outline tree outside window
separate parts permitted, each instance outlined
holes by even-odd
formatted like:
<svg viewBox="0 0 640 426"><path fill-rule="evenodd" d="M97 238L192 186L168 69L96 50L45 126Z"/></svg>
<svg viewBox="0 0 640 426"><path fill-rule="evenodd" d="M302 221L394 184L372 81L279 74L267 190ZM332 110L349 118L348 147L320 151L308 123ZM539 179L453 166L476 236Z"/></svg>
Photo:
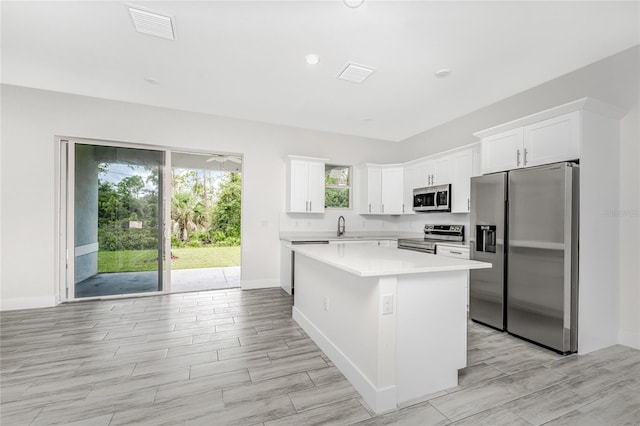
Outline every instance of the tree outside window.
<svg viewBox="0 0 640 426"><path fill-rule="evenodd" d="M325 167L325 208L349 209L351 205L351 167L342 165L331 165L327 164Z"/></svg>

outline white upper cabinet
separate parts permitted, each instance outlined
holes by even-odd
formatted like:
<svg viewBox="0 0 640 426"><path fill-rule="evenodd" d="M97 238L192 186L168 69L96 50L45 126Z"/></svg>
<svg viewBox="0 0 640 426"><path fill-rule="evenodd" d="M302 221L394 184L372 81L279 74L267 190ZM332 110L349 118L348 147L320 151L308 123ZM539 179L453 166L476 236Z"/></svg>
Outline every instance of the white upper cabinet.
<svg viewBox="0 0 640 426"><path fill-rule="evenodd" d="M481 156L481 168L483 174L514 169L521 167L522 161L523 139L523 128L512 130L482 139L481 146L482 155Z"/></svg>
<svg viewBox="0 0 640 426"><path fill-rule="evenodd" d="M403 167L400 165L383 165L365 164L360 167L361 194L360 211L361 214L385 214L392 215L402 214L403 210Z"/></svg>
<svg viewBox="0 0 640 426"><path fill-rule="evenodd" d="M531 125L525 126L523 130L523 141L524 145L523 156L523 166L527 167L553 163L560 161L575 160L580 158L580 111L575 112L550 119Z"/></svg>
<svg viewBox="0 0 640 426"><path fill-rule="evenodd" d="M430 186L451 184L452 213L468 213L470 206L470 177L480 174L480 144L478 143L414 161L405 164L404 173L404 214L413 214L413 189Z"/></svg>
<svg viewBox="0 0 640 426"><path fill-rule="evenodd" d="M449 155L448 155L438 158L433 161L433 171L431 177L431 186L436 185L441 185L448 184L452 183L453 177L453 170L452 157Z"/></svg>
<svg viewBox="0 0 640 426"><path fill-rule="evenodd" d="M581 119L580 110L550 118L494 134L482 136L484 134L491 133L491 129L476 133L481 139L481 153L482 173L485 174L564 161L578 160L580 156L580 137Z"/></svg>
<svg viewBox="0 0 640 426"><path fill-rule="evenodd" d="M404 170L403 183L403 214L414 214L413 207L413 189L421 187L418 177L419 177L419 166L416 164L412 164L405 166Z"/></svg>
<svg viewBox="0 0 640 426"><path fill-rule="evenodd" d="M476 147L462 151L453 155L452 158L453 171L451 207L453 213L468 213L470 210L470 178L479 174L479 147Z"/></svg>
<svg viewBox="0 0 640 426"><path fill-rule="evenodd" d="M287 186L288 190L287 203L287 212L298 213L324 213L324 171L326 159L313 158L309 157L288 156L287 169Z"/></svg>
<svg viewBox="0 0 640 426"><path fill-rule="evenodd" d="M404 210L403 201L403 169L400 165L393 167L384 167L381 169L382 173L381 180L381 194L382 214L402 214Z"/></svg>
<svg viewBox="0 0 640 426"><path fill-rule="evenodd" d="M382 172L380 166L369 165L362 167L361 178L361 192L365 195L360 206L361 213L368 214L382 214L382 208L381 194L382 188Z"/></svg>

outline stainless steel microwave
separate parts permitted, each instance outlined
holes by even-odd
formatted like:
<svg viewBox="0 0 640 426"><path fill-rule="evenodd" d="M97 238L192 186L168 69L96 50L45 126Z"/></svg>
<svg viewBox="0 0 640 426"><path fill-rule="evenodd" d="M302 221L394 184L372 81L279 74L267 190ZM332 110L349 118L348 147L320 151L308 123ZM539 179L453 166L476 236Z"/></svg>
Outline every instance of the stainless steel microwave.
<svg viewBox="0 0 640 426"><path fill-rule="evenodd" d="M416 212L451 212L451 184L447 184L443 185L419 188L413 189L413 210Z"/></svg>

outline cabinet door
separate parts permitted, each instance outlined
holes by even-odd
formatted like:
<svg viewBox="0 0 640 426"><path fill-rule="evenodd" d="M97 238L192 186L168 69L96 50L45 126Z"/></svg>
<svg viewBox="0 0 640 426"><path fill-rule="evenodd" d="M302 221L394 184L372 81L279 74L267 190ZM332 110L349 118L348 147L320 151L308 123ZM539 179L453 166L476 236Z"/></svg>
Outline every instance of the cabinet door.
<svg viewBox="0 0 640 426"><path fill-rule="evenodd" d="M433 173L432 185L441 185L448 184L452 183L452 158L449 156L447 156L434 160L433 165Z"/></svg>
<svg viewBox="0 0 640 426"><path fill-rule="evenodd" d="M520 128L482 139L481 144L481 164L482 174L515 169L523 166L523 129Z"/></svg>
<svg viewBox="0 0 640 426"><path fill-rule="evenodd" d="M290 197L289 212L308 212L308 163L304 161L292 160L290 163Z"/></svg>
<svg viewBox="0 0 640 426"><path fill-rule="evenodd" d="M325 190L324 179L325 171L325 167L324 163L314 162L308 162L308 190L309 212L316 213L320 213L324 212Z"/></svg>
<svg viewBox="0 0 640 426"><path fill-rule="evenodd" d="M407 166L404 170L403 183L403 214L416 214L413 210L413 189L421 186L418 183L418 177L419 169L417 165Z"/></svg>
<svg viewBox="0 0 640 426"><path fill-rule="evenodd" d="M453 164L452 199L452 213L468 213L470 209L470 180L473 173L473 150L470 149L456 154L455 153L452 160Z"/></svg>
<svg viewBox="0 0 640 426"><path fill-rule="evenodd" d="M382 213L381 202L381 181L382 173L380 167L368 167L366 171L367 175L367 199L366 197L367 204L360 207L365 213L376 214Z"/></svg>
<svg viewBox="0 0 640 426"><path fill-rule="evenodd" d="M431 161L424 161L418 164L418 175L416 184L416 188L420 188L430 186L432 185L431 181L431 177L434 172L434 163Z"/></svg>
<svg viewBox="0 0 640 426"><path fill-rule="evenodd" d="M576 111L572 113L550 119L524 127L524 154L523 161L525 167L547 164L563 161L575 160L579 158L580 150L580 112Z"/></svg>
<svg viewBox="0 0 640 426"><path fill-rule="evenodd" d="M381 203L382 205L381 212L385 214L402 214L403 194L402 187L403 175L403 171L402 167L393 167L391 168L382 168L381 181Z"/></svg>

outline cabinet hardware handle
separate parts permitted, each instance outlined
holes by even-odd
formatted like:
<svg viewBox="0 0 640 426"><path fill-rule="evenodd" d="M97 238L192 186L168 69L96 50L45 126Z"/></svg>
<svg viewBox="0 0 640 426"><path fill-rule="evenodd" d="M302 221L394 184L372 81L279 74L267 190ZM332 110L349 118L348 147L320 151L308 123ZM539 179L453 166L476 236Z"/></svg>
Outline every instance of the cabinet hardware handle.
<svg viewBox="0 0 640 426"><path fill-rule="evenodd" d="M468 198L468 210L470 210L470 198Z"/></svg>
<svg viewBox="0 0 640 426"><path fill-rule="evenodd" d="M384 204L381 204L381 208L383 214L384 212Z"/></svg>
<svg viewBox="0 0 640 426"><path fill-rule="evenodd" d="M462 255L462 252L454 251L450 251L450 253L455 254Z"/></svg>
<svg viewBox="0 0 640 426"><path fill-rule="evenodd" d="M520 165L520 149L518 149L517 152L517 167L521 166Z"/></svg>
<svg viewBox="0 0 640 426"><path fill-rule="evenodd" d="M405 206L403 203L402 208L402 213L405 213Z"/></svg>
<svg viewBox="0 0 640 426"><path fill-rule="evenodd" d="M309 211L312 211L312 201L309 201Z"/></svg>
<svg viewBox="0 0 640 426"><path fill-rule="evenodd" d="M371 213L371 203L369 203L368 210L369 213Z"/></svg>
<svg viewBox="0 0 640 426"><path fill-rule="evenodd" d="M525 147L524 152L524 164L526 167L527 163L527 157L528 151Z"/></svg>
<svg viewBox="0 0 640 426"><path fill-rule="evenodd" d="M305 203L305 211L307 212L309 211L309 207L308 206L309 202L307 200Z"/></svg>

